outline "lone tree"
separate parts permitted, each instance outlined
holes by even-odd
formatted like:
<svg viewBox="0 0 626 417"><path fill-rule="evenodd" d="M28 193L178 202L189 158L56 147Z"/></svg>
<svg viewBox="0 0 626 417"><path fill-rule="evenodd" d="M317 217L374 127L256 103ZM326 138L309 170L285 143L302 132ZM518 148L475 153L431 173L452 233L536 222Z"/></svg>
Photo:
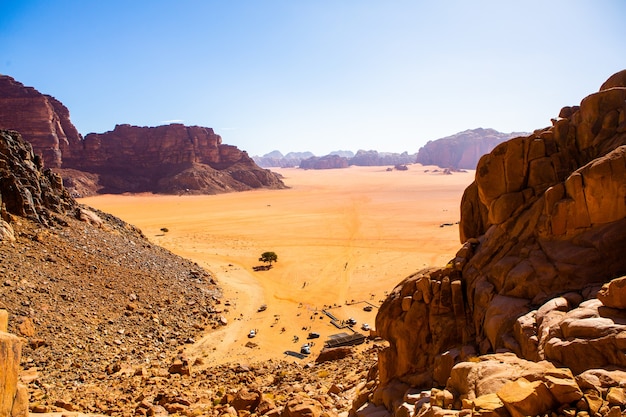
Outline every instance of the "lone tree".
<svg viewBox="0 0 626 417"><path fill-rule="evenodd" d="M272 264L272 262L277 262L278 260L277 254L274 252L264 252L259 259L259 261L261 261L265 263L269 263L270 268Z"/></svg>

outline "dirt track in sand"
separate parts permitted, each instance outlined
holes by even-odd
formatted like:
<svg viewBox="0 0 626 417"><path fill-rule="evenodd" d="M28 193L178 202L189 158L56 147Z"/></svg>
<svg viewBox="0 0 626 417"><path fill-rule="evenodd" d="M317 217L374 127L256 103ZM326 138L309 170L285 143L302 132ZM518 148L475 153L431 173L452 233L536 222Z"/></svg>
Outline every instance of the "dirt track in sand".
<svg viewBox="0 0 626 417"><path fill-rule="evenodd" d="M187 349L188 356L202 357L207 365L229 362L248 362L283 357L286 350L299 350L310 330L322 334L311 350L315 355L328 335L344 331L336 328L322 311L325 307L341 321L353 316L358 322L355 331L364 322L374 325L376 309L368 313L362 309L368 302L377 306L391 289L406 276L426 266L444 266L460 247L458 236L459 204L463 191L473 180L473 171L444 176L437 168L411 165L408 171L386 171L386 167L352 167L347 169L311 171L296 169L273 169L283 175L288 190L263 190L212 196L102 196L85 199L81 202L111 213L139 227L151 241L196 262L215 274L226 295L222 306L228 325L203 337ZM276 251L279 261L270 271L254 272L251 267L261 264L258 259L263 251ZM258 329L258 335L253 339L246 338L250 329ZM261 304L267 304L267 311L256 312ZM254 342L258 347L246 347L246 342Z"/></svg>

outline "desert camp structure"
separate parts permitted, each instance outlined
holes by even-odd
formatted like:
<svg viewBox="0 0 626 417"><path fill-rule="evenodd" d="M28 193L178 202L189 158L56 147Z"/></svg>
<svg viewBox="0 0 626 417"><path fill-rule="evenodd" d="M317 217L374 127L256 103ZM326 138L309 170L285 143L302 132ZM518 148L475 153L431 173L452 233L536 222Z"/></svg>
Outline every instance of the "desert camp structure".
<svg viewBox="0 0 626 417"><path fill-rule="evenodd" d="M356 332L353 334L341 333L332 335L326 340L325 345L326 348L333 348L343 346L351 346L361 344L366 340L366 336L360 333Z"/></svg>

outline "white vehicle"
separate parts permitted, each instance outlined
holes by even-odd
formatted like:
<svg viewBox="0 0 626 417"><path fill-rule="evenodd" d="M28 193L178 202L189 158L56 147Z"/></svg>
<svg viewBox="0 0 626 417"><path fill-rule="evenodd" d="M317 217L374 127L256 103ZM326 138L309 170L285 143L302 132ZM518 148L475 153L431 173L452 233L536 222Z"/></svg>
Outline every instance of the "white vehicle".
<svg viewBox="0 0 626 417"><path fill-rule="evenodd" d="M361 327L362 330L365 331L369 331L370 329L370 328L369 324L365 323L363 323Z"/></svg>
<svg viewBox="0 0 626 417"><path fill-rule="evenodd" d="M304 354L308 354L307 355L311 353L310 350L310 345L308 344L304 344L301 348L300 353Z"/></svg>
<svg viewBox="0 0 626 417"><path fill-rule="evenodd" d="M351 326L356 325L357 323L357 322L354 318L350 317L347 321L347 324Z"/></svg>
<svg viewBox="0 0 626 417"><path fill-rule="evenodd" d="M250 330L249 335L248 333L248 338L254 338L256 335L256 330L252 329L254 330Z"/></svg>

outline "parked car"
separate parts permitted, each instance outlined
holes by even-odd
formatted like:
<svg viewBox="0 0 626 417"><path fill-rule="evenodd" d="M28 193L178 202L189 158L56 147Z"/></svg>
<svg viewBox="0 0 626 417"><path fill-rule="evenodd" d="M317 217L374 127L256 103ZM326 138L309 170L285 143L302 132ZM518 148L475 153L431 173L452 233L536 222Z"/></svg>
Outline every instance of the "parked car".
<svg viewBox="0 0 626 417"><path fill-rule="evenodd" d="M261 305L258 309L258 312L261 312L266 310L267 309L267 305L265 304Z"/></svg>
<svg viewBox="0 0 626 417"><path fill-rule="evenodd" d="M307 338L309 339L313 339L321 337L320 336L320 334L316 332L311 332L309 333Z"/></svg>
<svg viewBox="0 0 626 417"><path fill-rule="evenodd" d="M308 354L307 355L311 353L310 350L310 345L308 344L306 344L301 347L300 353L304 354Z"/></svg>
<svg viewBox="0 0 626 417"><path fill-rule="evenodd" d="M353 318L352 317L348 319L347 322L348 325L352 326L357 324L357 321Z"/></svg>
<svg viewBox="0 0 626 417"><path fill-rule="evenodd" d="M256 332L254 329L252 331L251 329L248 335L248 338L254 338L256 336Z"/></svg>
<svg viewBox="0 0 626 417"><path fill-rule="evenodd" d="M363 310L367 312L371 312L373 308L372 306L368 305L364 307Z"/></svg>
<svg viewBox="0 0 626 417"><path fill-rule="evenodd" d="M369 324L365 323L363 323L361 327L362 330L365 331L369 331L370 329L370 328Z"/></svg>

